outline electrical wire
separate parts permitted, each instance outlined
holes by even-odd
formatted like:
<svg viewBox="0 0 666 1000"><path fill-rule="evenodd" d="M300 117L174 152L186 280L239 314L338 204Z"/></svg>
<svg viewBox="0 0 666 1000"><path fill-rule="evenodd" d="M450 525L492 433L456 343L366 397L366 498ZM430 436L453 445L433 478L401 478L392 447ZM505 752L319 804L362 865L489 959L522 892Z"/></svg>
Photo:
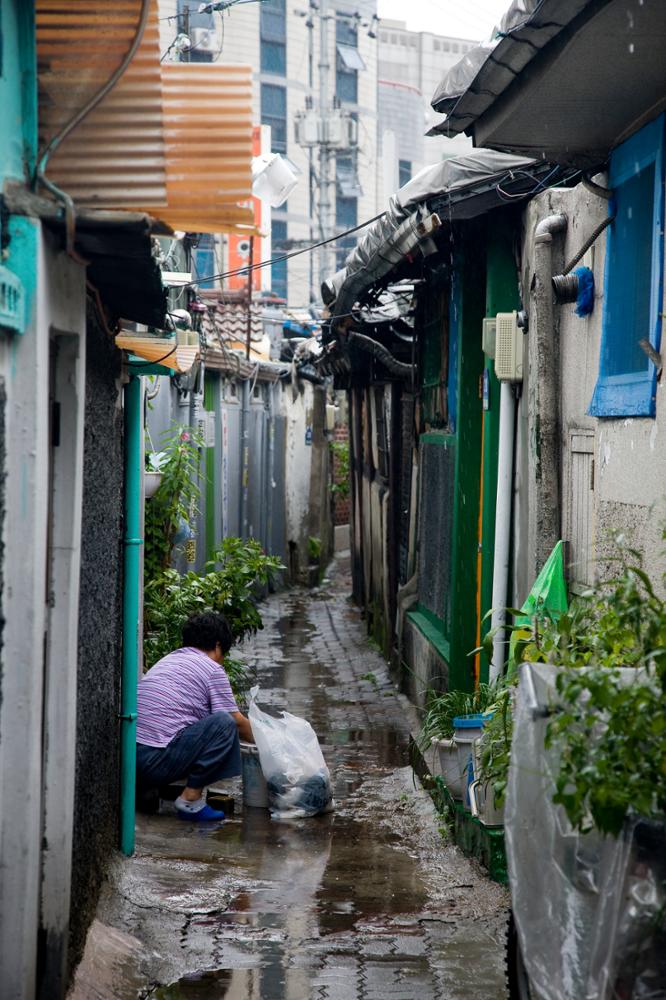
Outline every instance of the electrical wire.
<svg viewBox="0 0 666 1000"><path fill-rule="evenodd" d="M185 283L180 287L188 287L197 285L204 281L211 281L248 273L292 258L312 251L343 238L365 228L383 217L387 213L383 212L358 225L324 240L300 249L269 259L221 273L198 277L196 281Z"/></svg>

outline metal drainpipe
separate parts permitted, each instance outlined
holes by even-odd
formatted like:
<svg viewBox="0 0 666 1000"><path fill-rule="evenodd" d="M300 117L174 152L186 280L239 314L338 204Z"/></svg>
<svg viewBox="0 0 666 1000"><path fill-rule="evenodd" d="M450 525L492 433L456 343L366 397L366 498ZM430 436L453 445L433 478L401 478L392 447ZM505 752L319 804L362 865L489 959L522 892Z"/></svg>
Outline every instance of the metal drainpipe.
<svg viewBox="0 0 666 1000"><path fill-rule="evenodd" d="M241 442L241 481L239 495L239 522L240 534L243 539L248 539L248 491L249 469L249 436L250 408L249 404L250 396L249 380L245 379L242 383L241 392L240 436Z"/></svg>
<svg viewBox="0 0 666 1000"><path fill-rule="evenodd" d="M275 446L274 439L275 430L274 425L274 399L275 385L270 383L267 385L268 401L267 411L268 415L267 426L268 441L267 456L267 481L266 526L266 550L269 554L273 554L273 503Z"/></svg>
<svg viewBox="0 0 666 1000"><path fill-rule="evenodd" d="M555 343L554 328L552 273L552 250L553 234L566 231L568 223L567 215L558 212L539 221L535 229L535 267L533 292L536 320L532 327L535 340L535 405L532 415L534 432L532 436L536 448L535 463L535 560L534 573L538 573L560 536L560 476L559 345Z"/></svg>
<svg viewBox="0 0 666 1000"><path fill-rule="evenodd" d="M143 541L141 528L142 399L141 378L131 374L125 389L124 410L125 449L125 498L124 505L125 519L123 605L123 642L121 688L121 736L120 747L121 763L120 850L126 855L133 855L135 840L136 737L138 671L139 667L139 651L138 647L140 622L141 548Z"/></svg>
<svg viewBox="0 0 666 1000"><path fill-rule="evenodd" d="M489 679L492 684L501 676L506 658L506 613L510 560L511 515L512 511L515 416L515 404L514 388L509 382L502 382L500 389L500 402L497 488L493 574L491 630L493 634L493 651L489 671Z"/></svg>

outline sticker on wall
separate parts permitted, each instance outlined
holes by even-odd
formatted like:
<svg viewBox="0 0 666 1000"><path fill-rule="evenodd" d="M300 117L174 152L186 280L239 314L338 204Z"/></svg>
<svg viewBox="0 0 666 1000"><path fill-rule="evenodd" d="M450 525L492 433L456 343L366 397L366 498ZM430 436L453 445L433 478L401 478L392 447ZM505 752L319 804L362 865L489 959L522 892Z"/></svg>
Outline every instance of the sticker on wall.
<svg viewBox="0 0 666 1000"><path fill-rule="evenodd" d="M311 446L313 438L312 426L308 425L305 432L305 446Z"/></svg>

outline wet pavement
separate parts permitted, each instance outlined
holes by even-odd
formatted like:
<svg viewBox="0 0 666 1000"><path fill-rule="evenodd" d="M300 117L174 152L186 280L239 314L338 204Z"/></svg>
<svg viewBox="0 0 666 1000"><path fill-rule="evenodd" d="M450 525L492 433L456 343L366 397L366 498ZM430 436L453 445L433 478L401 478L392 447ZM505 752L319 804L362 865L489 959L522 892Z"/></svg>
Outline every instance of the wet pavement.
<svg viewBox="0 0 666 1000"><path fill-rule="evenodd" d="M256 667L261 690L260 705L293 712L312 721L333 776L336 812L313 819L275 823L264 810L242 809L236 781L237 810L222 826L199 826L178 820L168 803L160 816L138 816L136 855L113 866L71 995L71 1000L170 998L249 1000L430 1000L501 1000L504 996L504 940L507 894L442 838L441 821L408 765L408 739L417 722L409 705L391 683L382 657L368 645L359 611L345 599L350 586L342 566L331 583L314 592L292 591L271 597L263 607L265 629L243 648L244 657Z"/></svg>

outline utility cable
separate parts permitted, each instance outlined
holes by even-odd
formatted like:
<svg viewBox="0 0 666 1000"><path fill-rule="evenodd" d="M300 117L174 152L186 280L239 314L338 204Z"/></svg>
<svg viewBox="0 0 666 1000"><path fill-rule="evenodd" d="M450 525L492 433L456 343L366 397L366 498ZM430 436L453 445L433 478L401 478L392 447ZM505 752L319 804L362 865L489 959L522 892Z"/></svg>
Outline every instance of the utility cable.
<svg viewBox="0 0 666 1000"><path fill-rule="evenodd" d="M613 212L596 227L591 234L585 241L579 250L566 265L562 273L566 275L578 264L585 254L592 246L601 234L615 219L615 213Z"/></svg>
<svg viewBox="0 0 666 1000"><path fill-rule="evenodd" d="M314 250L343 238L365 228L383 217L387 213L383 212L370 219L354 227L311 245L279 256L221 273L198 277L196 281L185 283L180 287L188 287L200 284L205 281L210 281L249 273L254 270L264 268Z"/></svg>

